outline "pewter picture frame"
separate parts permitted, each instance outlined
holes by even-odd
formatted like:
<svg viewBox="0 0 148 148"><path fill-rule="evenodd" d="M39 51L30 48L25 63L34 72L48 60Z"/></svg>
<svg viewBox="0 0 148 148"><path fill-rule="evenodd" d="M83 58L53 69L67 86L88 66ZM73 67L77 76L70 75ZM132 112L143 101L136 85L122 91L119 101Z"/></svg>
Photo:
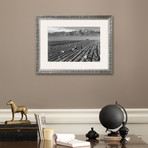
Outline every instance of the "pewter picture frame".
<svg viewBox="0 0 148 148"><path fill-rule="evenodd" d="M112 16L108 15L102 16L96 16L37 16L36 19L36 73L39 74L112 74L112 20Z"/></svg>

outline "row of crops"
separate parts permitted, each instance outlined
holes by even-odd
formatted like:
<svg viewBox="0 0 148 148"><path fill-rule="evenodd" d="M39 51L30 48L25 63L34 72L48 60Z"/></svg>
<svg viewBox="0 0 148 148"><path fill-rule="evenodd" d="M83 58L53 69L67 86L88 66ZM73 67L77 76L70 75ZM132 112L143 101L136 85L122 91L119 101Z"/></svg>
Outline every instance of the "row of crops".
<svg viewBox="0 0 148 148"><path fill-rule="evenodd" d="M85 41L81 41L69 42L68 41L65 43L63 45L62 41L61 44L55 45L54 46L50 44L49 43L48 54L48 61L51 62L51 61L58 62L80 62L91 61L89 62L96 61L100 61L100 47L98 41L86 40Z"/></svg>

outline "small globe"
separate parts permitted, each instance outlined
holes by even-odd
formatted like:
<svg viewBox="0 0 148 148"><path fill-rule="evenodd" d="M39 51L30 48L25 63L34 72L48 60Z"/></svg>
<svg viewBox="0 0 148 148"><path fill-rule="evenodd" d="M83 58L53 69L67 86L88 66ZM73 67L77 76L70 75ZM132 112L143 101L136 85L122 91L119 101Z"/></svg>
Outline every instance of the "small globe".
<svg viewBox="0 0 148 148"><path fill-rule="evenodd" d="M124 115L122 109L116 104L114 105L108 105L102 108L101 112L100 110L99 118L101 123L105 128L110 129L115 129L121 126L122 123L124 119Z"/></svg>

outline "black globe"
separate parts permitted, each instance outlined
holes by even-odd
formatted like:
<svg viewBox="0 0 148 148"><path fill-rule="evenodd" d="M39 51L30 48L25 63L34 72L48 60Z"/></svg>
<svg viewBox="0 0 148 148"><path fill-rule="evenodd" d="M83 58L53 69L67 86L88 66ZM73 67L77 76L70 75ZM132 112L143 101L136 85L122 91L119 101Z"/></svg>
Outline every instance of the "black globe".
<svg viewBox="0 0 148 148"><path fill-rule="evenodd" d="M119 106L115 104L116 105L108 105L102 108L101 112L100 110L99 118L101 123L105 128L110 129L115 129L121 126L122 123L124 119L124 115L122 110Z"/></svg>

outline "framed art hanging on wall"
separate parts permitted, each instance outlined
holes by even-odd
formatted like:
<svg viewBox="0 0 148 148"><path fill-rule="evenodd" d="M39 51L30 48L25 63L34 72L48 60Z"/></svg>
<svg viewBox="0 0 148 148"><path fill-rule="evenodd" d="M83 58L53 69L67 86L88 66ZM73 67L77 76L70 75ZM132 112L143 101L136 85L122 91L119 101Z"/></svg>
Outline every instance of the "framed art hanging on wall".
<svg viewBox="0 0 148 148"><path fill-rule="evenodd" d="M37 16L36 19L36 73L39 74L112 74L112 16Z"/></svg>

